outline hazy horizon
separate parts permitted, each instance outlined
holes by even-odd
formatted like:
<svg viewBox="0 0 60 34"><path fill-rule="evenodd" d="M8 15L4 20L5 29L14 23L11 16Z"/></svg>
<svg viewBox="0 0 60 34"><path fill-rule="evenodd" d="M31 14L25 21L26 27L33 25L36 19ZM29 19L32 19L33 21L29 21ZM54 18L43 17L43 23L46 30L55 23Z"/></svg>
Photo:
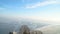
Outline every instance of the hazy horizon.
<svg viewBox="0 0 60 34"><path fill-rule="evenodd" d="M60 30L59 30L60 27L59 27L60 26L60 0L0 0L0 29L1 31L0 31L0 34L4 34L5 33L5 34L8 33L9 31L12 31L15 30L18 31L18 28L20 28L21 25L28 25L31 29L35 29L36 28L36 30L40 30L40 27L42 30L41 31L43 31L45 34L53 34L54 33L54 34L60 34L59 32L60 32ZM57 26L55 27L55 26ZM12 28L10 29L10 28ZM58 25L59 25L59 26ZM51 27L50 27L51 26ZM15 27L16 27L16 28ZM14 29L15 28L15 29ZM5 32L6 31L6 32ZM48 32L47 32L48 31Z"/></svg>

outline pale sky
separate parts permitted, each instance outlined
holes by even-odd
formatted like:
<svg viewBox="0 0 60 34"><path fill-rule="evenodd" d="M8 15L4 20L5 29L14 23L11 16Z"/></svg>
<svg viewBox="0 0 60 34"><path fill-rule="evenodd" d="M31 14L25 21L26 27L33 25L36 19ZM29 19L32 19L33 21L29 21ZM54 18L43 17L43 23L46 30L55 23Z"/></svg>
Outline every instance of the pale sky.
<svg viewBox="0 0 60 34"><path fill-rule="evenodd" d="M50 23L54 22L53 25L56 21L57 24L60 24L60 0L0 0L0 15L3 16L7 16L20 17L26 18L30 19L41 20L44 22L46 22Z"/></svg>

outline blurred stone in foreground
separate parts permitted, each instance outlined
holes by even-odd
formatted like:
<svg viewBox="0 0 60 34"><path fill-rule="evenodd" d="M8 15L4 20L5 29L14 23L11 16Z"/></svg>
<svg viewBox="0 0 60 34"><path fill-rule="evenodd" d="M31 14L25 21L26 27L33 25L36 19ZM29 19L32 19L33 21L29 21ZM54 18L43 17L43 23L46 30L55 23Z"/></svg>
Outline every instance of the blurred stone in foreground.
<svg viewBox="0 0 60 34"><path fill-rule="evenodd" d="M40 31L34 30L29 33L31 34L44 34Z"/></svg>
<svg viewBox="0 0 60 34"><path fill-rule="evenodd" d="M9 32L9 34L18 34L15 32Z"/></svg>

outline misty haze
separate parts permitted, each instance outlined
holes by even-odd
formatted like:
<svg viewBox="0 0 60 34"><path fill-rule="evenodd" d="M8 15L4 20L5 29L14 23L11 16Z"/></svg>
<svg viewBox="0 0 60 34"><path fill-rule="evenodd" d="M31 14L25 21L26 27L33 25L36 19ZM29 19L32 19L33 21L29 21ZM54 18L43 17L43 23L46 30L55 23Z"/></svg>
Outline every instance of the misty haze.
<svg viewBox="0 0 60 34"><path fill-rule="evenodd" d="M0 0L0 34L60 34L60 0Z"/></svg>

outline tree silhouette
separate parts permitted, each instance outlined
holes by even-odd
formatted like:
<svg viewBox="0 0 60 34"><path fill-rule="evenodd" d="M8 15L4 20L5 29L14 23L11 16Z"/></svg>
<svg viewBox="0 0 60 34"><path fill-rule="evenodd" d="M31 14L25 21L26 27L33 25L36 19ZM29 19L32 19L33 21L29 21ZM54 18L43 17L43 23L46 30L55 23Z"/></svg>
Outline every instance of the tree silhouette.
<svg viewBox="0 0 60 34"><path fill-rule="evenodd" d="M19 32L21 32L18 34L30 34L30 30L28 26L26 25L22 25Z"/></svg>
<svg viewBox="0 0 60 34"><path fill-rule="evenodd" d="M23 34L27 34L25 30L23 33Z"/></svg>

